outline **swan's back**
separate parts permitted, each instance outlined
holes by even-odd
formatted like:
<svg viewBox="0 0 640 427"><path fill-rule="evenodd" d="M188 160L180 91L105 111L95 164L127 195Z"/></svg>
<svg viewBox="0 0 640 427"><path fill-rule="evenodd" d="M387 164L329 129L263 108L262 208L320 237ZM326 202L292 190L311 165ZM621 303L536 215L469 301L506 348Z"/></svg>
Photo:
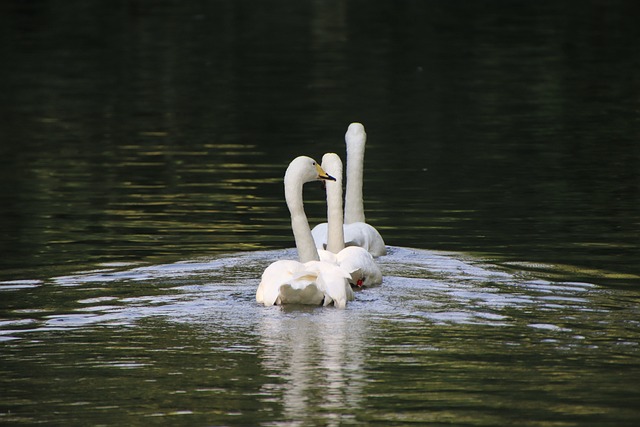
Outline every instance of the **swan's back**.
<svg viewBox="0 0 640 427"><path fill-rule="evenodd" d="M257 302L269 306L276 304L305 304L320 305L324 299L324 294L318 287L316 283L317 279L317 274L313 271L307 269L304 264L293 260L281 260L273 263L267 267L263 273L261 280L256 293L256 298Z"/></svg>
<svg viewBox="0 0 640 427"><path fill-rule="evenodd" d="M385 243L379 232L372 226L366 223L360 222L349 224L344 224L344 238L345 246L357 246L365 249L375 257L386 255L387 252ZM316 249L327 249L328 227L327 223L322 223L315 226L312 231L312 235Z"/></svg>
<svg viewBox="0 0 640 427"><path fill-rule="evenodd" d="M372 226L363 222L357 222L344 225L344 238L346 246L358 246L364 248L375 257L386 255L387 252L385 243L379 232Z"/></svg>
<svg viewBox="0 0 640 427"><path fill-rule="evenodd" d="M345 308L348 301L353 300L354 296L349 283L351 276L347 271L334 264L318 261L310 261L304 264L291 260L281 260L273 263L265 269L256 293L256 301L266 306L285 304L328 305L332 303L339 308Z"/></svg>

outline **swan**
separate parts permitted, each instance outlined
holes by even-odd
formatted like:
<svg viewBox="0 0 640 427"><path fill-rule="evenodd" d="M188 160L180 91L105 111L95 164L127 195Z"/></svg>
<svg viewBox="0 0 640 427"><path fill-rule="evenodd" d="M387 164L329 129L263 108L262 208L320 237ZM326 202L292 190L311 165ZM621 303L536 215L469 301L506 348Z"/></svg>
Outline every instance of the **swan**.
<svg viewBox="0 0 640 427"><path fill-rule="evenodd" d="M386 246L380 233L372 226L365 222L363 202L363 177L364 157L366 141L366 131L361 123L351 123L348 128L345 137L347 156L347 175L344 218L344 241L346 246L358 246L364 248L375 257L386 255ZM317 247L324 248L327 243L328 231L327 223L322 223L313 228L313 236Z"/></svg>
<svg viewBox="0 0 640 427"><path fill-rule="evenodd" d="M353 292L349 284L350 274L335 264L321 261L315 247L303 205L303 185L308 182L319 180L336 180L322 169L311 157L299 156L290 163L284 176L285 199L291 215L291 222L299 260L279 260L268 266L263 273L256 294L256 301L267 306L285 304L299 304L328 305L332 303L339 308L345 308L348 301L353 300Z"/></svg>
<svg viewBox="0 0 640 427"><path fill-rule="evenodd" d="M364 248L357 246L351 246L345 247L344 238L342 203L342 177L343 173L342 162L336 153L326 153L322 159L322 169L335 178L335 182L325 182L327 202L327 224L328 234L326 250L320 249L318 251L321 260L337 264L341 268L352 275L351 284L358 287L368 287L382 284L382 274L370 253Z"/></svg>

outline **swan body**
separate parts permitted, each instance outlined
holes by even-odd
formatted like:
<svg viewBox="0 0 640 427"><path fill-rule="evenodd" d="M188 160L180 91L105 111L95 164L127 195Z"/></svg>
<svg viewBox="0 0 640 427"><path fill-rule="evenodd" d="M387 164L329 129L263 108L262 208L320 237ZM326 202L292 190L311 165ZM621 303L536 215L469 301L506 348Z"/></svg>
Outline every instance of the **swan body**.
<svg viewBox="0 0 640 427"><path fill-rule="evenodd" d="M369 287L382 284L382 274L373 257L365 248L358 246L345 246L345 237L343 225L342 202L342 163L338 155L334 153L328 153L323 156L322 167L335 178L335 182L326 182L327 204L327 242L326 249L319 249L318 253L322 261L336 264L351 275L350 283L358 287L365 286Z"/></svg>
<svg viewBox="0 0 640 427"><path fill-rule="evenodd" d="M315 246L303 205L302 190L304 183L319 180L336 180L329 175L310 157L300 156L293 160L288 167L284 177L285 197L291 216L291 222L299 260L279 260L268 266L263 273L256 294L256 301L267 306L285 304L297 304L328 305L332 303L337 307L342 308L346 307L347 301L353 300L353 292L349 284L350 274L335 264L321 261Z"/></svg>
<svg viewBox="0 0 640 427"><path fill-rule="evenodd" d="M344 208L344 241L346 246L358 246L364 248L375 257L386 255L386 246L382 237L376 229L365 222L363 195L363 179L364 157L366 141L366 131L361 123L351 123L345 135L345 139L347 155L347 169L346 174L347 178ZM323 223L313 228L313 237L317 248L324 248L327 243L329 230L327 225Z"/></svg>
<svg viewBox="0 0 640 427"><path fill-rule="evenodd" d="M366 250L375 257L386 255L386 246L382 237L378 231L374 227L369 224L361 222L357 222L349 224L343 224L344 242L345 247L357 246ZM312 234L316 247L320 249L326 249L328 237L328 223L322 223L315 226L312 231Z"/></svg>
<svg viewBox="0 0 640 427"><path fill-rule="evenodd" d="M351 279L351 275L337 265L320 261L310 261L304 264L293 260L279 260L268 266L264 272L256 294L256 300L266 306L288 304L301 304L322 305L326 306L332 303L339 308L345 308L348 301L353 300L353 292L350 286L344 284Z"/></svg>

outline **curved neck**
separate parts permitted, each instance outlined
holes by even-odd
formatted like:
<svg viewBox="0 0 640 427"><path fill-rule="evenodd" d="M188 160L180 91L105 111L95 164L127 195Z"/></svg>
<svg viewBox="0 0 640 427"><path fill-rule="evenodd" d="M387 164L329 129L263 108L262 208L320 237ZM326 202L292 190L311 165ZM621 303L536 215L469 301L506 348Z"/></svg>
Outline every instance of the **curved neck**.
<svg viewBox="0 0 640 427"><path fill-rule="evenodd" d="M363 168L365 147L364 144L359 144L347 143L347 170L346 175L347 181L346 185L345 206L344 223L349 224L356 222L365 222L363 202Z"/></svg>
<svg viewBox="0 0 640 427"><path fill-rule="evenodd" d="M315 260L319 262L319 258L304 209L303 200L303 182L285 173L284 185L285 189L285 198L291 217L291 224L300 263L302 263Z"/></svg>
<svg viewBox="0 0 640 427"><path fill-rule="evenodd" d="M342 191L342 168L338 171L327 172L331 175L336 178L336 182L326 182L327 202L327 219L328 225L327 250L336 254L345 248L344 241Z"/></svg>

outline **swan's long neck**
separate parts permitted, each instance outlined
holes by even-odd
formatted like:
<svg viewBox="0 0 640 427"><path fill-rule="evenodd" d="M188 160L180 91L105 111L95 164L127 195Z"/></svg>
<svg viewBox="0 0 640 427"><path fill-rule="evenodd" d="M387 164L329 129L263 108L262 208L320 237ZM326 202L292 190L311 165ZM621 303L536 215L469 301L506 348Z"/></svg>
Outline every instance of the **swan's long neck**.
<svg viewBox="0 0 640 427"><path fill-rule="evenodd" d="M344 224L350 224L356 222L365 222L363 202L363 169L365 149L365 144L351 142L347 138L347 170L346 175L347 181L346 186L345 205Z"/></svg>
<svg viewBox="0 0 640 427"><path fill-rule="evenodd" d="M304 182L288 170L286 172L284 182L286 203L290 212L292 229L300 262L303 263L314 260L319 261L319 258L304 209L303 200L303 186Z"/></svg>
<svg viewBox="0 0 640 427"><path fill-rule="evenodd" d="M326 182L327 202L327 219L328 225L327 250L336 254L345 248L344 241L343 216L342 189L342 163L337 155L334 155L333 162L325 168L325 162L323 157L323 169L337 180L333 182Z"/></svg>

